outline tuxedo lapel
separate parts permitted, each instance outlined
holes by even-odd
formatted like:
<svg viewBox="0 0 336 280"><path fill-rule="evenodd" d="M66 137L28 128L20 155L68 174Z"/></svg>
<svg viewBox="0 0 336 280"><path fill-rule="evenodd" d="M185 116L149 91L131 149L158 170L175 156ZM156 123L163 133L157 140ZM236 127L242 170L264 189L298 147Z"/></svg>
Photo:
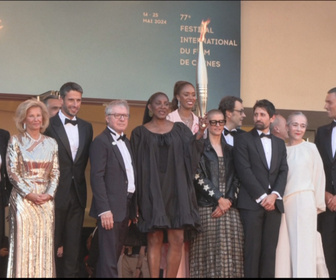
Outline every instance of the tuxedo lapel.
<svg viewBox="0 0 336 280"><path fill-rule="evenodd" d="M84 126L80 119L78 119L78 128L79 140L79 144L75 159L75 163L80 157L83 152L83 151L85 144L85 140L87 135L86 134L86 129L85 131Z"/></svg>
<svg viewBox="0 0 336 280"><path fill-rule="evenodd" d="M332 145L331 141L332 137L332 132L333 128L331 124L326 128L325 133L326 131L325 140L325 145L330 162L333 162L335 160L334 155L332 152Z"/></svg>
<svg viewBox="0 0 336 280"><path fill-rule="evenodd" d="M251 133L253 133L255 145L258 153L259 154L262 161L262 162L267 170L269 169L268 166L264 149L260 138L257 131L255 130Z"/></svg>
<svg viewBox="0 0 336 280"><path fill-rule="evenodd" d="M275 142L272 135L272 155L271 159L270 172L271 172L277 168L276 164L278 161L279 151L279 147L276 143L276 140Z"/></svg>
<svg viewBox="0 0 336 280"><path fill-rule="evenodd" d="M6 162L5 154L6 152L6 144L7 146L5 136L3 133L0 133L0 146L1 146L0 148L2 164L1 165L1 174L2 176L5 170Z"/></svg>
<svg viewBox="0 0 336 280"><path fill-rule="evenodd" d="M113 138L109 129L107 127L105 131L105 132L107 135L109 142L110 146L116 157L120 165L122 170L125 172L126 172L125 164L120 151L115 140ZM113 144L114 143L116 144Z"/></svg>
<svg viewBox="0 0 336 280"><path fill-rule="evenodd" d="M53 128L60 139L68 154L71 159L72 159L72 155L69 140L61 120L57 114L54 118L50 119Z"/></svg>

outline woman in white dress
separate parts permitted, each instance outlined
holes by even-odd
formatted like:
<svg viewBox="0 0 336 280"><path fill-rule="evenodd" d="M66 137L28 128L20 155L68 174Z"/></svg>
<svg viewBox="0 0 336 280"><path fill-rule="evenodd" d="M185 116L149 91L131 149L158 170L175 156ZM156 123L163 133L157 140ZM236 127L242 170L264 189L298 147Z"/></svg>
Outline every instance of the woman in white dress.
<svg viewBox="0 0 336 280"><path fill-rule="evenodd" d="M327 277L328 273L325 267L321 240L317 231L317 215L325 210L325 175L322 160L318 151L314 143L307 142L303 139L307 126L307 117L301 112L294 112L288 116L286 125L289 137L287 145L287 158L289 170L287 180L287 184L283 198L285 213L282 217L278 245L276 255L276 266L275 277L292 277L296 278L301 277Z"/></svg>

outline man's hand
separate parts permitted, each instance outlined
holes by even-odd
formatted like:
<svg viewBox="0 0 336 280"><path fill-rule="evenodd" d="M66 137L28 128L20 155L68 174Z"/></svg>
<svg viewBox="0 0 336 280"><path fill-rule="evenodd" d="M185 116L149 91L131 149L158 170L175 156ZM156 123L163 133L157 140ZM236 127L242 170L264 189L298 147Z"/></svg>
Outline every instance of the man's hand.
<svg viewBox="0 0 336 280"><path fill-rule="evenodd" d="M1 248L0 251L0 257L3 257L8 256L9 253L8 248Z"/></svg>
<svg viewBox="0 0 336 280"><path fill-rule="evenodd" d="M109 230L113 228L114 223L113 219L113 215L111 211L109 211L105 213L100 216L101 220L102 227L107 230Z"/></svg>
<svg viewBox="0 0 336 280"><path fill-rule="evenodd" d="M326 192L325 197L326 205L330 211L335 212L336 210L336 196L331 194L332 193Z"/></svg>
<svg viewBox="0 0 336 280"><path fill-rule="evenodd" d="M273 193L268 195L261 201L260 205L266 210L269 211L275 210L275 202L277 198L277 195Z"/></svg>

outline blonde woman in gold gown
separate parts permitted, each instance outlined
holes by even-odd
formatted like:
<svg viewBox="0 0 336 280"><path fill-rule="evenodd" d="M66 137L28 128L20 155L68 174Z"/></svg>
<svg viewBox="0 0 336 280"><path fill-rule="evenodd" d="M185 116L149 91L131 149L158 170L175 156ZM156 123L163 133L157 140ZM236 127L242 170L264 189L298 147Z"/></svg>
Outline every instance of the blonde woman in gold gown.
<svg viewBox="0 0 336 280"><path fill-rule="evenodd" d="M9 257L7 273L7 278L48 278L55 277L54 246L54 199L59 178L58 147L55 140L42 134L50 122L46 106L41 102L31 98L21 103L16 110L15 125L20 133L11 137L8 146L6 160L8 175L13 187L9 201L10 232L9 237Z"/></svg>

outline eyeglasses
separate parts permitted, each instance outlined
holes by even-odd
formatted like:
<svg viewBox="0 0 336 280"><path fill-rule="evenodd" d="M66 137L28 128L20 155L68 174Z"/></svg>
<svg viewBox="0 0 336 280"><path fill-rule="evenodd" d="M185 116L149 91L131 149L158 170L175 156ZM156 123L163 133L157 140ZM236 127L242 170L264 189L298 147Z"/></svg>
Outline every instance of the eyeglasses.
<svg viewBox="0 0 336 280"><path fill-rule="evenodd" d="M244 109L238 110L234 109L233 111L239 112L241 116L242 115L244 114Z"/></svg>
<svg viewBox="0 0 336 280"><path fill-rule="evenodd" d="M209 124L212 126L216 126L217 124L222 125L226 124L225 123L225 121L223 120L209 120Z"/></svg>
<svg viewBox="0 0 336 280"><path fill-rule="evenodd" d="M122 118L127 119L131 116L128 114L108 114L108 116L112 116L111 115L116 119L120 120Z"/></svg>

